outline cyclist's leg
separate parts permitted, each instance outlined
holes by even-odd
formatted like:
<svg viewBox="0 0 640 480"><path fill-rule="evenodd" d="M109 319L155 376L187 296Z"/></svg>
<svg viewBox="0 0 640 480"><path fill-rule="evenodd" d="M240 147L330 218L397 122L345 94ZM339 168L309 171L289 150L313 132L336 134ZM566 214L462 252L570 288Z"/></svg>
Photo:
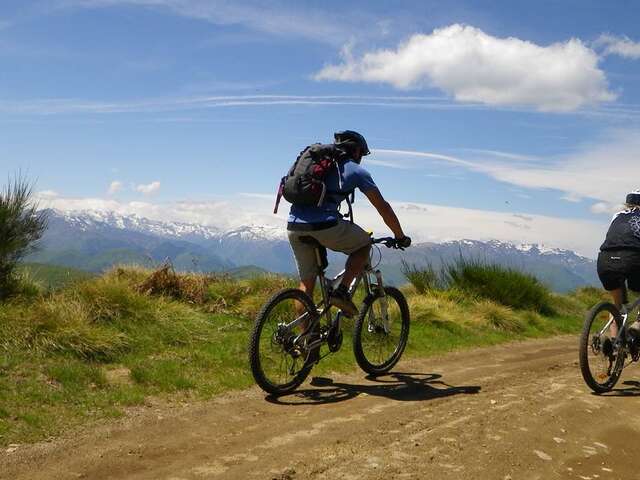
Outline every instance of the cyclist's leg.
<svg viewBox="0 0 640 480"><path fill-rule="evenodd" d="M315 251L315 247L307 243L300 241L300 236L309 235L310 232L297 232L289 231L288 236L295 260L300 280L299 288L313 298L313 294L316 282L318 266ZM304 306L296 302L296 307L301 315L304 311ZM307 320L300 325L303 331L308 327Z"/></svg>
<svg viewBox="0 0 640 480"><path fill-rule="evenodd" d="M623 252L613 251L600 252L597 262L597 272L604 289L610 292L613 302L619 310L622 305L624 294L624 285L626 280L624 260ZM612 322L610 328L610 337L616 337L618 333L618 329L616 323Z"/></svg>
<svg viewBox="0 0 640 480"><path fill-rule="evenodd" d="M363 271L369 259L369 254L371 246L369 244L352 253L348 257L345 266L345 272L341 284L348 288L353 280Z"/></svg>
<svg viewBox="0 0 640 480"><path fill-rule="evenodd" d="M614 305L619 309L621 309L623 303L624 293L624 288L616 288L618 289L611 290L609 293L611 294Z"/></svg>
<svg viewBox="0 0 640 480"><path fill-rule="evenodd" d="M627 272L627 283L629 290L630 290L636 293L640 292L640 253L634 251L629 253L627 260L626 258ZM640 318L629 318L632 322L629 326L630 331L634 332L636 336L640 335Z"/></svg>
<svg viewBox="0 0 640 480"><path fill-rule="evenodd" d="M345 265L345 274L342 280L342 285L348 287L351 283L364 269L368 260L368 257L371 246L371 240L370 235L359 226L353 223L341 219L337 225L328 229L316 232L314 236L323 245L329 249L347 254L348 258Z"/></svg>

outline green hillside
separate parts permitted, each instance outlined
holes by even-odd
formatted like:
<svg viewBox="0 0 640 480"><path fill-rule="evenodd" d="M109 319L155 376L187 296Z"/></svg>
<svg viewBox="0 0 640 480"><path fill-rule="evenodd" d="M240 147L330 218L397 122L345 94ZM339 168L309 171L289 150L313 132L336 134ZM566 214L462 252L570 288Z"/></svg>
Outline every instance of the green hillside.
<svg viewBox="0 0 640 480"><path fill-rule="evenodd" d="M34 276L41 275L53 284L67 283L66 287L52 291L32 292L0 305L0 412L0 446L39 440L65 432L79 425L124 415L128 407L142 404L151 396L194 399L207 398L224 391L249 387L253 382L247 366L247 343L254 316L264 301L279 289L296 285L293 279L271 275L261 275L239 280L230 276L176 275L169 270L154 273L143 269L115 269L102 276L70 281L86 274L68 269L61 270L27 265ZM580 290L569 295L549 294L542 299L545 308L516 309L490 299L491 290L463 291L458 287L419 293L412 287L404 287L413 319L406 357L423 356L466 347L579 331L584 310L599 299L603 292L592 288ZM345 342L342 350L321 362L313 372L319 375L355 369L355 364L350 347L352 322L344 321Z"/></svg>

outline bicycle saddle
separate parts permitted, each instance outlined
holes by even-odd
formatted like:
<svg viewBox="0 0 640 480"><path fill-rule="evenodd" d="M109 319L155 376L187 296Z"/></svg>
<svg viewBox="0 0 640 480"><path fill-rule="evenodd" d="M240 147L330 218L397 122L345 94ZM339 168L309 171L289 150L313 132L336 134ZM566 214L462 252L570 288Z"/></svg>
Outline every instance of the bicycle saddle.
<svg viewBox="0 0 640 480"><path fill-rule="evenodd" d="M313 246L317 249L320 255L321 263L319 266L322 271L324 271L328 267L327 248L320 244L320 242L311 236L300 236L299 241Z"/></svg>

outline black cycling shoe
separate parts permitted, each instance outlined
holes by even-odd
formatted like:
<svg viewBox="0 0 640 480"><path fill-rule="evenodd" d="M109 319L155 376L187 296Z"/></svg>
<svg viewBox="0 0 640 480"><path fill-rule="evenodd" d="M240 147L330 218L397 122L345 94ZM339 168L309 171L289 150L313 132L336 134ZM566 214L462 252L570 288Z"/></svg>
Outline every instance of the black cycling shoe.
<svg viewBox="0 0 640 480"><path fill-rule="evenodd" d="M345 315L350 318L358 314L358 309L352 301L347 289L344 285L340 285L339 287L334 290L331 294L329 298L329 303L334 306L342 310Z"/></svg>

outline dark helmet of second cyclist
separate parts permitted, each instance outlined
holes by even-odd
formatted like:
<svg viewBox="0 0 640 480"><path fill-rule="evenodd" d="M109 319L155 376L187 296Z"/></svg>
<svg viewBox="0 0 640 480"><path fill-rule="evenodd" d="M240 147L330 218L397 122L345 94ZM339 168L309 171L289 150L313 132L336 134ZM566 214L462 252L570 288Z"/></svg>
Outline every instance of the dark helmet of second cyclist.
<svg viewBox="0 0 640 480"><path fill-rule="evenodd" d="M334 134L335 144L342 147L346 147L346 149L350 151L354 146L359 147L362 155L363 156L369 155L370 153L367 143L364 137L359 133L355 131L349 130L345 130L343 131L335 132Z"/></svg>
<svg viewBox="0 0 640 480"><path fill-rule="evenodd" d="M625 202L627 205L640 206L640 190L636 190L634 191L629 193L626 197L626 202Z"/></svg>

